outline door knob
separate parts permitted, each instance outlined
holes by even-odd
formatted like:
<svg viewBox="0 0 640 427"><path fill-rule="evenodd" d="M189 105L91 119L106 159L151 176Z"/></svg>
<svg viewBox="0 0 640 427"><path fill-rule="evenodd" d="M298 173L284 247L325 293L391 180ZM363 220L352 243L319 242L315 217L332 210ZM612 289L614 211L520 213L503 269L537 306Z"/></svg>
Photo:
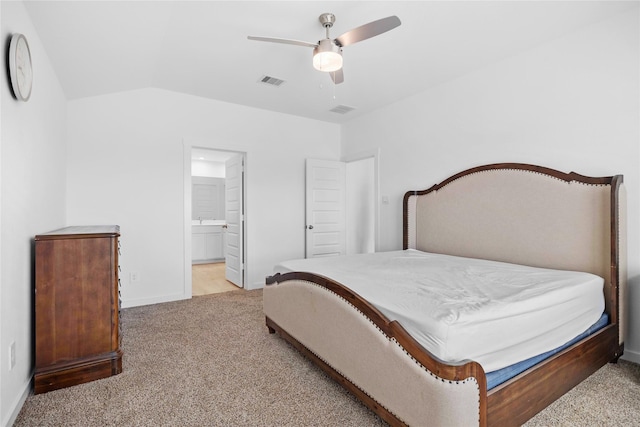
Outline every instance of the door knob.
<svg viewBox="0 0 640 427"><path fill-rule="evenodd" d="M311 230L312 229L314 228L313 225L309 225L307 228Z"/></svg>

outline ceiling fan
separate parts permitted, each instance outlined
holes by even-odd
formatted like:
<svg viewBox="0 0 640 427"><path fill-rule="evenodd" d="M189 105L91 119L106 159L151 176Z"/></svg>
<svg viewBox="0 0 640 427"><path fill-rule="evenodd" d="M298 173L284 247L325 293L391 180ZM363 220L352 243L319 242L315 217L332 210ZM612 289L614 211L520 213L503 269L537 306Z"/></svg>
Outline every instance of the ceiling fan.
<svg viewBox="0 0 640 427"><path fill-rule="evenodd" d="M337 84L344 82L344 77L342 67L343 63L342 52L343 47L371 38L393 29L399 26L401 22L397 16L391 16L374 21L368 23L353 29L332 40L329 35L329 30L333 25L335 21L335 15L331 13L324 13L319 16L319 20L326 31L326 38L314 43L296 40L268 37L248 36L249 40L262 41L295 45L313 48L313 67L320 71L329 72L334 83Z"/></svg>

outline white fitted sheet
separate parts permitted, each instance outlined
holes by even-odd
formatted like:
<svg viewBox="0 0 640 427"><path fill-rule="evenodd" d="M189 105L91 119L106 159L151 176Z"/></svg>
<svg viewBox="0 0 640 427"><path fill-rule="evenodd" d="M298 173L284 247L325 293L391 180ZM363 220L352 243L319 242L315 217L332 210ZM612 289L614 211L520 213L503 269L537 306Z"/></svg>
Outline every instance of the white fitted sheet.
<svg viewBox="0 0 640 427"><path fill-rule="evenodd" d="M604 310L603 279L589 273L545 269L491 261L434 254L408 249L408 250L336 257L327 257L286 261L276 266L273 272L305 271L325 276L347 286L377 308L391 320L397 320L418 342L439 359L450 363L473 360L481 364L487 373L556 348L580 334L598 320Z"/></svg>

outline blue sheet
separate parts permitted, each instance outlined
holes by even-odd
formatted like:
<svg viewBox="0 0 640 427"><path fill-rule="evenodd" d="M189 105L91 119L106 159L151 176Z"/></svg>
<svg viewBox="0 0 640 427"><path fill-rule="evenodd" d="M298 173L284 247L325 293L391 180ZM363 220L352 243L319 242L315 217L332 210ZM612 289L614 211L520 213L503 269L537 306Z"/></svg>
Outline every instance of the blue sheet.
<svg viewBox="0 0 640 427"><path fill-rule="evenodd" d="M584 332L560 347L506 367L492 372L486 373L487 385L487 390L490 390L522 372L534 365L559 352L586 337L594 333L605 326L609 323L608 315L604 312L599 320Z"/></svg>

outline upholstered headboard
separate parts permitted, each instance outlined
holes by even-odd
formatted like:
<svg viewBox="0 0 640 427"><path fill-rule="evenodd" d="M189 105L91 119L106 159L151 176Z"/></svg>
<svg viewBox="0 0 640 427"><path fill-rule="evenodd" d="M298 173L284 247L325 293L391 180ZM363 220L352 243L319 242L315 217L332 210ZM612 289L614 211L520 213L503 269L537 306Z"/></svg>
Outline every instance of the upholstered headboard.
<svg viewBox="0 0 640 427"><path fill-rule="evenodd" d="M626 282L626 200L622 175L607 177L589 177L533 165L509 163L482 166L463 171L426 190L406 192L404 199L404 247L430 252L501 261L547 268L584 271L599 275L605 279L606 309L613 323L619 323L619 342L622 343L624 335L624 293Z"/></svg>

